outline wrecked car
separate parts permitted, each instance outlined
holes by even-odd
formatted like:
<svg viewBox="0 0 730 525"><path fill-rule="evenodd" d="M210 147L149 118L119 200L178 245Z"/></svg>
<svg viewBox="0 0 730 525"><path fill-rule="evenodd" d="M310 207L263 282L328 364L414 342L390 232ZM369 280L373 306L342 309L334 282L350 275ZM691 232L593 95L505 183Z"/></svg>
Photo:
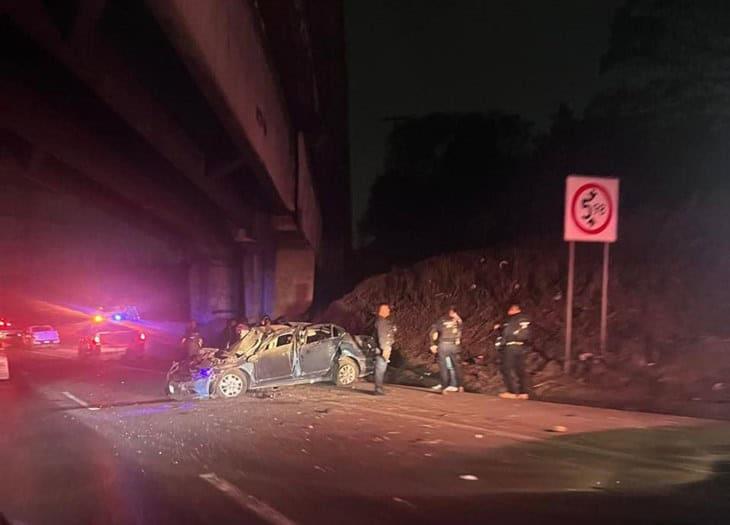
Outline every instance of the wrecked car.
<svg viewBox="0 0 730 525"><path fill-rule="evenodd" d="M172 397L210 397L237 398L247 391L261 388L330 381L340 386L348 386L372 372L375 349L374 338L367 336L353 336L337 325L328 324L290 323L253 328L227 350L203 349L198 356L178 362L174 362L167 375L166 394Z"/></svg>

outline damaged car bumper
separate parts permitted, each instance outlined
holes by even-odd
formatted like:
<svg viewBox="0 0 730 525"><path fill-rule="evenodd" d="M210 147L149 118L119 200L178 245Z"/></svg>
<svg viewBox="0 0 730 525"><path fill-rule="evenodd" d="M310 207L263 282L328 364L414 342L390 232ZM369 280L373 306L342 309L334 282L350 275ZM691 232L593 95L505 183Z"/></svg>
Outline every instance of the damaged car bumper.
<svg viewBox="0 0 730 525"><path fill-rule="evenodd" d="M203 399L211 396L213 380L213 367L198 367L193 369L189 369L180 363L174 363L167 375L165 390L167 395L174 398L194 398Z"/></svg>

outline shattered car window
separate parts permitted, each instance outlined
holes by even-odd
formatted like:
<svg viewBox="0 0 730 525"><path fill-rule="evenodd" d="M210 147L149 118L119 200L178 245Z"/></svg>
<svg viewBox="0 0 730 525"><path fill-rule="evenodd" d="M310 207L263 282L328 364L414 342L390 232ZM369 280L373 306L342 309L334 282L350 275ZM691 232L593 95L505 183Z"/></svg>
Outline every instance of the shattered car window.
<svg viewBox="0 0 730 525"><path fill-rule="evenodd" d="M288 333L282 335L278 337L276 343L276 347L279 347L291 344L293 339L293 333Z"/></svg>
<svg viewBox="0 0 730 525"><path fill-rule="evenodd" d="M237 342L232 346L232 352L239 357L244 356L248 357L256 350L260 343L263 336L262 331L258 328L252 328Z"/></svg>
<svg viewBox="0 0 730 525"><path fill-rule="evenodd" d="M331 332L329 326L317 326L319 327L308 328L306 334L306 344L318 342L331 337Z"/></svg>

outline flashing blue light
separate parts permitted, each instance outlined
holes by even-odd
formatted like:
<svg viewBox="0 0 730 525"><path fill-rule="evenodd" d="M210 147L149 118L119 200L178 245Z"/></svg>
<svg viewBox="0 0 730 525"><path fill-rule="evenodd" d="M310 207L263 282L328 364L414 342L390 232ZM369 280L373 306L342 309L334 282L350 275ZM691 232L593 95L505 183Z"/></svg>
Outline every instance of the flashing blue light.
<svg viewBox="0 0 730 525"><path fill-rule="evenodd" d="M208 377L210 376L212 372L212 368L201 368L200 370L199 368L199 372L201 376L202 377Z"/></svg>
<svg viewBox="0 0 730 525"><path fill-rule="evenodd" d="M122 315L117 313L113 315L113 319L116 321L121 321L122 319Z"/></svg>

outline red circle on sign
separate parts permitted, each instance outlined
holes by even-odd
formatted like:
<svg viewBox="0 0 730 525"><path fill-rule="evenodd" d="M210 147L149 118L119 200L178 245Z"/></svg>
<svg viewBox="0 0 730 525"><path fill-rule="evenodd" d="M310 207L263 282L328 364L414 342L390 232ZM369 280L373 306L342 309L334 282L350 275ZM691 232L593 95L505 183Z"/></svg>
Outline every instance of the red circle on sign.
<svg viewBox="0 0 730 525"><path fill-rule="evenodd" d="M574 223L579 229L585 233L594 235L603 232L611 222L613 210L613 204L609 192L602 185L595 183L588 183L578 188L578 190L574 193L571 205L571 217ZM594 188L602 193L608 205L608 211L606 221L596 229L588 229L583 226L576 216L575 207L578 198L586 189Z"/></svg>

